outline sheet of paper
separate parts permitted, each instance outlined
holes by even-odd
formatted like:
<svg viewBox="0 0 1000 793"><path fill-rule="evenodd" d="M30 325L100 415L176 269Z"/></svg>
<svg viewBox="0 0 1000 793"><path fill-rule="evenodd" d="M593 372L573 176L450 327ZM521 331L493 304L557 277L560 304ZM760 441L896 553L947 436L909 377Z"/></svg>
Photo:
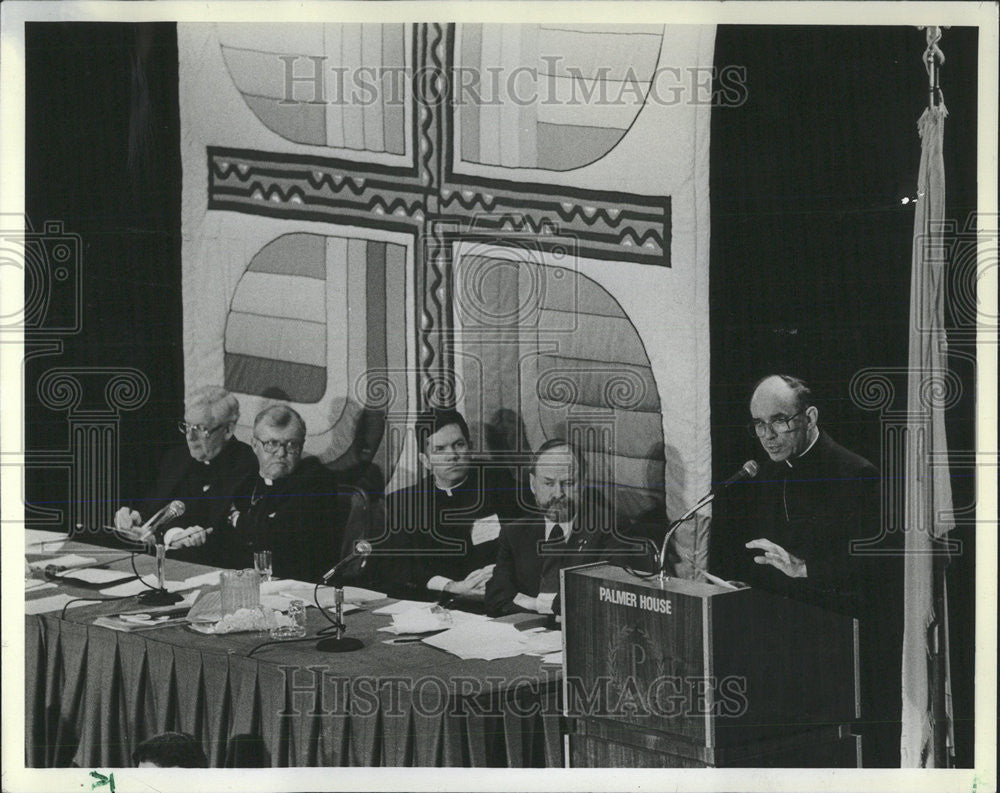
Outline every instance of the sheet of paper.
<svg viewBox="0 0 1000 793"><path fill-rule="evenodd" d="M204 586L211 586L218 585L220 580L221 571L216 570L207 573L196 575L177 583L177 589L191 589Z"/></svg>
<svg viewBox="0 0 1000 793"><path fill-rule="evenodd" d="M526 653L543 656L562 650L562 635L560 631L541 630L541 631L522 632L520 635Z"/></svg>
<svg viewBox="0 0 1000 793"><path fill-rule="evenodd" d="M344 586L344 598L346 603L363 603L372 602L384 599L388 596L384 593L360 587L348 586Z"/></svg>
<svg viewBox="0 0 1000 793"><path fill-rule="evenodd" d="M91 564L96 564L98 559L91 557L86 557L76 554L70 554L36 561L30 563L31 569L43 569L49 565L67 567Z"/></svg>
<svg viewBox="0 0 1000 793"><path fill-rule="evenodd" d="M278 595L288 598L300 599L309 604L313 604L315 584L291 579L279 579L261 583L261 595ZM349 586L344 588L344 604L373 602L387 598L386 594L363 588ZM326 587L319 587L319 600L325 607L333 605L333 589Z"/></svg>
<svg viewBox="0 0 1000 793"><path fill-rule="evenodd" d="M494 514L474 521L471 531L471 540L473 545L477 545L498 539L501 527L498 515Z"/></svg>
<svg viewBox="0 0 1000 793"><path fill-rule="evenodd" d="M438 648L464 659L476 659L493 660L498 658L511 657L523 654L526 651L521 639L521 633L513 625L491 621L471 621L430 637L423 639L424 643Z"/></svg>
<svg viewBox="0 0 1000 793"><path fill-rule="evenodd" d="M36 592L44 589L55 588L56 584L53 582L36 579L31 580L26 582L25 591L27 593Z"/></svg>
<svg viewBox="0 0 1000 793"><path fill-rule="evenodd" d="M64 593L60 593L50 596L26 601L25 606L25 613L31 615L55 612L59 611L71 601L74 600L74 596ZM80 606L87 605L94 601L76 601L68 607L73 608Z"/></svg>
<svg viewBox="0 0 1000 793"><path fill-rule="evenodd" d="M401 600L373 610L371 613L376 614L384 614L389 615L401 613L416 609L428 610L434 606L434 603L408 600Z"/></svg>
<svg viewBox="0 0 1000 793"><path fill-rule="evenodd" d="M84 581L88 583L100 584L118 580L133 575L130 571L128 572L103 568L81 568L83 569L68 570L64 575L71 578Z"/></svg>
<svg viewBox="0 0 1000 793"><path fill-rule="evenodd" d="M51 551L58 550L68 539L66 534L59 532L55 532L33 529L25 529L25 549L32 552Z"/></svg>

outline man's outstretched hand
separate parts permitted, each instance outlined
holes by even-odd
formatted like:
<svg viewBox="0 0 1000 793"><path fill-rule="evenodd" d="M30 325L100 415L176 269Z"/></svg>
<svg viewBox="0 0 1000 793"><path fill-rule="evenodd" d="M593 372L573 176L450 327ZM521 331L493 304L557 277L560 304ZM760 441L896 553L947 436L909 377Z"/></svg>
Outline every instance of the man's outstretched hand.
<svg viewBox="0 0 1000 793"><path fill-rule="evenodd" d="M758 564L767 564L776 568L789 577L798 578L807 578L807 567L804 561L793 555L777 544L764 538L759 538L746 543L745 548L765 551L762 555L755 556L754 561Z"/></svg>

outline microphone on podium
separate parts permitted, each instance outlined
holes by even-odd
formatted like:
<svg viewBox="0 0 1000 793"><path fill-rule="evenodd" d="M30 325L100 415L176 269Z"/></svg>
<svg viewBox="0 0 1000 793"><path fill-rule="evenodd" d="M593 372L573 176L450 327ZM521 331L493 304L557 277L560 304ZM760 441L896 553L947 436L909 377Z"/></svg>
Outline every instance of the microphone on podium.
<svg viewBox="0 0 1000 793"><path fill-rule="evenodd" d="M731 485L744 480L755 478L759 471L759 466L757 462L751 459L745 462L741 468L734 474L711 490L714 496Z"/></svg>
<svg viewBox="0 0 1000 793"><path fill-rule="evenodd" d="M716 486L682 516L670 524L661 545L658 562L659 568L659 576L661 583L665 583L668 578L665 572L667 557L667 550L670 540L678 527L693 516L698 511L713 501L719 493L728 487L738 482L756 477L759 471L759 464L752 459L745 462L737 472Z"/></svg>

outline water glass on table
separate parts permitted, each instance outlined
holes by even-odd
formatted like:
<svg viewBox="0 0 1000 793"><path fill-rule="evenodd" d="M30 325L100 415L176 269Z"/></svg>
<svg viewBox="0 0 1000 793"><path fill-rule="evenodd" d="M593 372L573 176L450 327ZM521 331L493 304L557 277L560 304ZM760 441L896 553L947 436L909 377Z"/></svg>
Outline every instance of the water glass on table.
<svg viewBox="0 0 1000 793"><path fill-rule="evenodd" d="M293 625L283 625L272 628L269 635L274 639L291 639L302 638L306 635L305 612L305 605L303 601L298 599L294 599L290 601L288 608L288 616L293 621Z"/></svg>
<svg viewBox="0 0 1000 793"><path fill-rule="evenodd" d="M254 569L258 572L261 582L268 582L272 580L272 550L260 550L253 553Z"/></svg>

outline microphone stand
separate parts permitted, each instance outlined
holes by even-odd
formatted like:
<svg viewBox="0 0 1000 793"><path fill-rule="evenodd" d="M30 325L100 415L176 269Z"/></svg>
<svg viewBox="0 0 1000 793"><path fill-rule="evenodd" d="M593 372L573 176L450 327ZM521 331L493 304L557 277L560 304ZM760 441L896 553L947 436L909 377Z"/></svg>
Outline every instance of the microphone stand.
<svg viewBox="0 0 1000 793"><path fill-rule="evenodd" d="M343 617L343 609L344 591L342 586L334 585L335 635L322 639L316 644L315 649L319 651L337 653L355 651L362 648L364 644L360 639L344 636L346 629ZM323 578L323 583L335 579L338 572L348 563L360 557L364 560L362 566L367 560L367 556L371 549L370 545L364 553L355 552L350 554L334 566ZM319 607L318 597L317 606Z"/></svg>
<svg viewBox="0 0 1000 793"><path fill-rule="evenodd" d="M138 601L144 605L153 606L162 606L174 604L182 600L182 596L177 593L168 592L165 588L165 570L166 548L162 538L158 538L155 546L156 560L157 588L143 592L138 597Z"/></svg>
<svg viewBox="0 0 1000 793"><path fill-rule="evenodd" d="M336 585L334 589L335 627L335 635L321 640L317 643L315 649L322 652L330 652L337 653L354 651L362 648L364 644L360 639L344 636L346 629L343 617L343 603L344 593L342 587Z"/></svg>
<svg viewBox="0 0 1000 793"><path fill-rule="evenodd" d="M665 587L671 578L666 573L666 564L667 560L666 555L669 543L674 533L680 525L690 519L693 515L713 501L715 497L715 493L710 492L700 500L683 515L671 523L666 533L659 553L657 582L661 587Z"/></svg>

